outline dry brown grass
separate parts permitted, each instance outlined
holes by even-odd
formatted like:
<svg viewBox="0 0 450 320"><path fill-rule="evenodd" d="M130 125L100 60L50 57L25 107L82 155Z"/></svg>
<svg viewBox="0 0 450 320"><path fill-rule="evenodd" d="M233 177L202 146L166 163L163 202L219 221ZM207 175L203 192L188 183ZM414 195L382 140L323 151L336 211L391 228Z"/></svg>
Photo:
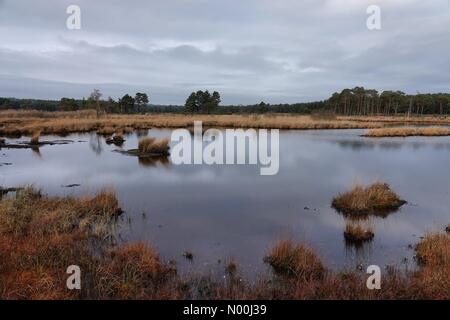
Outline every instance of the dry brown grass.
<svg viewBox="0 0 450 320"><path fill-rule="evenodd" d="M402 205L406 203L404 200L400 199L398 195L391 190L388 184L379 182L377 182L369 186L365 187L361 185L357 184L348 192L340 194L332 200L332 207L345 215L358 216L358 215L362 216L370 214L379 215L385 215L399 209Z"/></svg>
<svg viewBox="0 0 450 320"><path fill-rule="evenodd" d="M111 127L107 126L109 127L104 127L97 129L97 134L109 136L115 133L116 129L113 127Z"/></svg>
<svg viewBox="0 0 450 320"><path fill-rule="evenodd" d="M419 128L411 127L399 127L397 128L391 128L373 129L368 131L364 136L369 137L397 137L418 136L450 136L450 129L445 127L423 127Z"/></svg>
<svg viewBox="0 0 450 320"><path fill-rule="evenodd" d="M158 139L151 137L146 137L139 140L138 147L139 152L143 154L165 154L168 152L169 148L169 140L168 138Z"/></svg>
<svg viewBox="0 0 450 320"><path fill-rule="evenodd" d="M415 275L415 280L420 287L424 295L442 299L450 299L450 235L442 233L427 234L425 237L416 247L417 259L421 267L420 271Z"/></svg>
<svg viewBox="0 0 450 320"><path fill-rule="evenodd" d="M417 271L401 274L394 271L383 273L381 290L368 290L366 286L367 274L354 272L338 273L327 270L314 252L303 244L296 244L289 240L282 240L270 250L264 261L272 266L277 276L268 274L251 283L236 274L236 263L232 261L226 265L226 279L217 281L209 277L194 275L177 275L173 265L162 261L156 251L147 245L140 243L115 246L109 241L92 236L96 225L105 225L112 222L119 211L117 199L111 191L105 191L92 198L48 197L35 188L27 187L14 195L0 199L0 299L441 299L448 300L450 296L450 234L428 234L416 247L420 263ZM68 290L66 286L66 267L75 264L81 267L82 273L82 290Z"/></svg>
<svg viewBox="0 0 450 320"><path fill-rule="evenodd" d="M163 128L191 128L195 119L203 122L204 127L229 128L308 129L363 129L382 128L387 124L435 124L446 125L450 124L450 118L436 117L413 117L409 118L401 117L356 117L323 115L267 114L241 115L237 114L229 115L209 115L169 114L123 115L111 114L97 118L94 110L72 112L11 111L10 111L0 111L0 120L5 126L0 129L0 135L16 136L31 134L36 131L40 131L44 134L59 134L63 135L74 132L83 132L96 131L100 134L111 135L118 129L128 134L133 130L148 129L152 127Z"/></svg>
<svg viewBox="0 0 450 320"><path fill-rule="evenodd" d="M76 262L83 270L89 270L95 266L96 261L90 249L89 239L93 239L97 237L96 231L98 226L103 226L102 230L108 230L107 226L111 221L110 217L118 212L118 203L113 193L103 192L92 198L84 198L76 199L68 197L60 198L48 198L32 187L26 187L12 197L4 197L0 203L0 232L1 254L0 281L3 287L0 291L0 299L60 299L75 298L87 293L70 291L65 286L66 276L65 269Z"/></svg>
<svg viewBox="0 0 450 320"><path fill-rule="evenodd" d="M167 264L162 263L158 255L155 250L142 243L136 243L134 244L128 244L114 249L110 251L99 269L99 276L96 280L97 284L99 298L107 299L113 297L116 299L163 299L171 298L175 288L166 287L169 279L176 273L176 270Z"/></svg>
<svg viewBox="0 0 450 320"><path fill-rule="evenodd" d="M364 227L359 224L356 224L352 222L348 222L346 225L344 232L344 236L346 241L352 243L358 244L359 243L370 241L374 238L374 233L371 227Z"/></svg>
<svg viewBox="0 0 450 320"><path fill-rule="evenodd" d="M241 128L316 129L327 129L376 128L383 127L383 122L375 122L350 120L346 117L328 118L319 118L302 115L283 114L249 115L195 115L173 114L125 115L108 115L98 118L92 113L56 112L52 113L34 112L15 112L2 111L0 115L0 121L6 125L0 129L0 135L17 136L29 134L38 130L45 134L66 134L74 132L83 132L96 131L100 134L110 135L120 128L127 134L131 129L138 130L154 127L161 128L187 128L192 127L194 120L203 121L204 127Z"/></svg>
<svg viewBox="0 0 450 320"><path fill-rule="evenodd" d="M276 244L270 251L268 255L264 258L264 262L269 264L277 274L282 275L293 276L298 278L311 279L319 279L323 277L325 270L321 262L313 251L303 244L299 245L294 244L291 240L283 240Z"/></svg>
<svg viewBox="0 0 450 320"><path fill-rule="evenodd" d="M446 266L450 268L450 236L446 234L442 233L438 233L436 234L430 234L426 235L422 241L418 244L416 248L417 256L418 260L422 265L431 267Z"/></svg>

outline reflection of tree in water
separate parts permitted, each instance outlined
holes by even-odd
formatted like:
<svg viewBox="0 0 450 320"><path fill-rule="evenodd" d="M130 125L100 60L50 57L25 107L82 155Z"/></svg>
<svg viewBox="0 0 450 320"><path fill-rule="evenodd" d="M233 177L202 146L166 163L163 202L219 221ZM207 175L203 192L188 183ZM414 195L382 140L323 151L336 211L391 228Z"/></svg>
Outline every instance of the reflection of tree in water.
<svg viewBox="0 0 450 320"><path fill-rule="evenodd" d="M135 132L138 139L144 137L148 136L148 131L150 130L146 129L137 129Z"/></svg>
<svg viewBox="0 0 450 320"><path fill-rule="evenodd" d="M170 163L169 158L166 156L154 156L150 157L138 157L139 166L140 165L143 167L154 167L160 164L166 167L169 167Z"/></svg>
<svg viewBox="0 0 450 320"><path fill-rule="evenodd" d="M360 150L369 150L373 149L378 146L380 149L388 151L391 150L399 150L405 147L413 148L411 149L416 150L426 147L432 147L437 150L450 150L450 143L446 142L429 141L388 141L382 140L380 141L375 139L390 139L388 138L374 138L362 139L358 140L350 140L352 139L344 140L331 140L331 143L334 143L345 149L349 149L357 151ZM405 139L403 138L393 138L396 139Z"/></svg>
<svg viewBox="0 0 450 320"><path fill-rule="evenodd" d="M40 152L40 150L38 146L33 146L31 149L34 155L39 158L42 158L42 156Z"/></svg>
<svg viewBox="0 0 450 320"><path fill-rule="evenodd" d="M101 154L103 150L102 141L101 137L95 133L91 133L93 134L90 134L89 143L90 148L98 155L100 155Z"/></svg>
<svg viewBox="0 0 450 320"><path fill-rule="evenodd" d="M337 144L341 147L345 149L345 148L349 148L353 150L368 150L373 149L375 145L372 143L361 140L340 140L336 141L332 141Z"/></svg>

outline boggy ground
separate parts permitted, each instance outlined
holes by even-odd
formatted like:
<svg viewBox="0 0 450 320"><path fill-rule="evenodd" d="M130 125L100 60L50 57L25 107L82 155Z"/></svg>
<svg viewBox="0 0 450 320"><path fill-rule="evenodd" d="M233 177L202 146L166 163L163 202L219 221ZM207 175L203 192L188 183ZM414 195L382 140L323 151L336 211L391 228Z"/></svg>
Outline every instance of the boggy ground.
<svg viewBox="0 0 450 320"><path fill-rule="evenodd" d="M114 244L114 232L121 210L113 191L106 190L93 197L78 198L70 197L49 197L32 187L27 187L12 195L3 197L0 201L0 299L7 299L450 299L450 235L443 232L426 235L416 248L419 266L416 272L402 273L392 270L383 272L381 290L368 290L366 286L366 274L357 272L337 273L328 270L316 253L305 244L297 244L289 240L280 241L270 249L264 261L273 268L273 272L262 275L256 281L250 282L240 276L238 263L233 261L227 264L225 270L226 277L219 280L200 275L178 276L175 264L162 261L155 249L141 243L132 243L119 246ZM81 267L82 273L81 290L67 290L66 285L66 267L75 264Z"/></svg>
<svg viewBox="0 0 450 320"><path fill-rule="evenodd" d="M194 120L203 121L204 127L252 128L283 129L362 129L381 128L387 125L404 124L437 124L446 125L450 124L450 118L434 116L414 117L396 116L356 117L342 116L324 117L289 114L254 114L212 115L171 114L119 115L103 115L97 118L95 111L91 110L68 112L15 111L0 111L0 136L9 136L32 135L36 132L43 134L56 134L63 135L71 133L96 131L100 134L110 135L116 132L127 132L131 130L148 129L153 127L160 128L189 128L193 126Z"/></svg>

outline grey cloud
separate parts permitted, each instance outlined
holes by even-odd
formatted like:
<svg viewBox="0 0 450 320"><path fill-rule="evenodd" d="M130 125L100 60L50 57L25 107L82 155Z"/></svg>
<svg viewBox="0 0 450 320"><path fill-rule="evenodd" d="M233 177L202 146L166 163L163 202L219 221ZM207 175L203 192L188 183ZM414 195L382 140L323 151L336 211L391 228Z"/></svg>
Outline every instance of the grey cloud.
<svg viewBox="0 0 450 320"><path fill-rule="evenodd" d="M450 6L447 0L428 2L416 0L378 1L382 11L382 30L371 32L365 28L366 7L373 2L366 0L331 0L281 1L259 0L238 1L228 0L118 1L78 1L82 11L82 30L70 31L65 28L65 8L74 1L28 1L0 0L0 96L55 98L66 96L85 97L93 87L100 87L108 95L116 97L126 92L145 90L149 92L154 103L182 103L190 91L204 88L221 91L224 103L295 102L326 98L331 92L350 86L360 85L382 89L399 89L407 92L426 91L448 91L450 76L445 71L449 69L450 31Z"/></svg>

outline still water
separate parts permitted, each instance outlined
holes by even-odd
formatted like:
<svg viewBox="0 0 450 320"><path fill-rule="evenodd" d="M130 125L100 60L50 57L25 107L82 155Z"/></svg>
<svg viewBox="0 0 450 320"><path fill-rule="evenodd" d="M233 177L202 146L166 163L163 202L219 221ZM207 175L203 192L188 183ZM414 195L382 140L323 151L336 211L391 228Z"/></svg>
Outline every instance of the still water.
<svg viewBox="0 0 450 320"><path fill-rule="evenodd" d="M104 188L114 187L125 214L120 233L122 241L145 241L158 249L163 259L176 261L181 272L210 272L221 275L225 261L236 260L242 273L253 276L267 269L261 261L270 246L280 239L289 238L307 243L313 247L328 267L337 270L354 270L359 266L374 264L384 267L392 264L402 269L414 267L412 246L427 232L442 230L450 221L450 137L423 137L370 139L360 137L362 130L319 130L315 131L280 131L280 166L278 174L273 176L261 176L257 165L174 165L167 161L152 163L114 152L117 146L105 144L105 138L92 134L78 134L63 138L74 140L72 144L41 147L39 151L24 149L0 149L0 185L6 187L33 184L50 195L87 195ZM343 235L346 220L329 206L334 195L349 189L355 182L370 183L378 180L386 182L409 204L385 218L373 218L368 222L376 233L373 241L361 247L346 246ZM137 133L126 135L125 149L136 148L139 137ZM148 134L155 137L170 137L171 130L150 130ZM194 254L193 262L186 260L182 255L186 250ZM61 139L53 136L42 136L41 140ZM63 187L70 184L81 184L72 188Z"/></svg>

